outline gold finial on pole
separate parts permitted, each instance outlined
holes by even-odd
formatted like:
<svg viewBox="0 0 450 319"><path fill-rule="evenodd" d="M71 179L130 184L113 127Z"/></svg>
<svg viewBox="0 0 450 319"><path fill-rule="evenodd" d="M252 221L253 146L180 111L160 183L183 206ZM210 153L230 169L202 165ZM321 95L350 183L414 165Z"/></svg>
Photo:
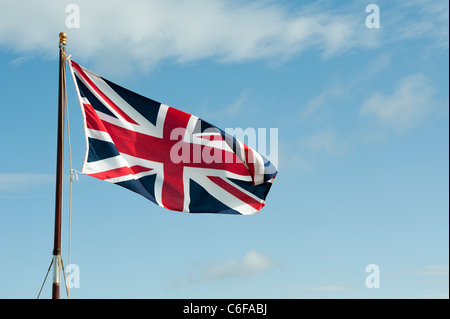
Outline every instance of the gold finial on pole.
<svg viewBox="0 0 450 319"><path fill-rule="evenodd" d="M59 40L60 38L59 44L63 46L65 46L66 45L67 35L65 32L61 32L59 35Z"/></svg>

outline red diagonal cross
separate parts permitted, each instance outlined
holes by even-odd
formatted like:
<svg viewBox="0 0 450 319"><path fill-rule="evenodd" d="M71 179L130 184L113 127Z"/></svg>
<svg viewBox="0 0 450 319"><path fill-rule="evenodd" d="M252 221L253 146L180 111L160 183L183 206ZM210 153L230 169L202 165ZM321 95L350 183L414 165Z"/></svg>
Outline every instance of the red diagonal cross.
<svg viewBox="0 0 450 319"><path fill-rule="evenodd" d="M87 127L91 129L107 132L111 137L118 151L121 153L151 161L163 163L164 180L162 190L162 203L166 208L174 210L183 210L184 195L183 184L183 170L185 166L218 169L224 169L240 175L250 175L244 165L233 152L233 163L206 163L202 156L195 156L195 162L194 157L193 150L204 152L211 152L212 148L206 145L196 145L194 149L193 144L183 141L170 139L171 131L178 128L186 128L191 115L170 107L168 108L165 120L162 138L149 135L130 130L101 120L91 105L84 104L85 110ZM171 149L178 143L188 144L190 151L190 157L183 156L184 162L174 163L171 158ZM130 168L108 171L108 176L101 176L104 178L110 178L122 176L132 173L136 174L146 170L141 166L134 166ZM220 152L221 159L224 159L226 151L215 149L214 152Z"/></svg>
<svg viewBox="0 0 450 319"><path fill-rule="evenodd" d="M194 148L191 143L177 140L170 139L171 133L174 129L187 127L191 115L173 108L168 107L165 119L162 138L141 133L118 126L101 120L91 105L84 103L87 127L91 129L106 132L110 135L117 149L121 153L151 161L162 163L164 178L161 193L163 206L172 210L182 211L184 200L183 171L185 166L225 170L244 176L250 176L248 170L238 157L232 152L232 163L223 163L223 159L230 159L230 154L226 155L227 151L215 149L214 153L220 152L221 163L214 162L210 163L204 161L203 156L193 155L194 150L201 153L213 151L211 147L206 145L198 145ZM73 66L91 88L126 122L139 125L112 101L92 82L79 65L72 61ZM98 178L106 179L149 171L154 168L138 166L124 167L90 175ZM183 161L179 163L174 163L171 158L171 150L178 143L188 144L189 150L189 158L183 155ZM237 197L245 200L248 204L253 206L262 204L233 187L228 185L229 191ZM208 176L215 184L224 186L220 178Z"/></svg>

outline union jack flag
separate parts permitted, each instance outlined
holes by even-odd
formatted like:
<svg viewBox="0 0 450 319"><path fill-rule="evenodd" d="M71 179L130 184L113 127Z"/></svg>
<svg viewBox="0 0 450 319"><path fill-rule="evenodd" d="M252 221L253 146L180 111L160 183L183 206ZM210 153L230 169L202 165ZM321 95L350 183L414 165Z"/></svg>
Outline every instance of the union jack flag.
<svg viewBox="0 0 450 319"><path fill-rule="evenodd" d="M265 200L277 172L273 164L254 150L223 131L195 116L149 99L126 89L103 78L82 67L73 61L68 60L83 114L87 148L82 170L84 174L125 187L170 210L197 213L255 214L265 205Z"/></svg>

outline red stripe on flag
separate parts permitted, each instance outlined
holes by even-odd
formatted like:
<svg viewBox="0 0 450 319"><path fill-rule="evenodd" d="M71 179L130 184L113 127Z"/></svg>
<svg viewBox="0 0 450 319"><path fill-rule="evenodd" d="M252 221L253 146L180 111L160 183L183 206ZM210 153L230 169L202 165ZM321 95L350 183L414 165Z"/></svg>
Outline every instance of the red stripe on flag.
<svg viewBox="0 0 450 319"><path fill-rule="evenodd" d="M254 184L255 184L255 164L254 166L255 160L252 150L245 144L243 144L244 148L245 157L246 163Z"/></svg>
<svg viewBox="0 0 450 319"><path fill-rule="evenodd" d="M183 166L172 162L170 155L170 150L176 142L169 139L174 128L185 128L189 121L191 115L182 111L169 107L166 114L166 118L163 131L164 145L163 147L159 148L158 152L164 152L168 159L164 161L164 181L161 196L162 203L166 208L177 211L183 211L185 194L184 195L183 172Z"/></svg>
<svg viewBox="0 0 450 319"><path fill-rule="evenodd" d="M137 165L136 166L128 167L123 167L106 171L98 173L90 174L87 175L103 180L129 175L133 175L144 172L154 170L151 168L145 167Z"/></svg>
<svg viewBox="0 0 450 319"><path fill-rule="evenodd" d="M103 124L102 120L99 117L92 106L88 104L83 104L84 109L86 117L86 124L87 128L99 131L107 132L107 130Z"/></svg>
<svg viewBox="0 0 450 319"><path fill-rule="evenodd" d="M108 103L111 108L112 108L126 121L133 124L138 124L132 119L124 112L110 99L99 89L85 73L79 65L73 61L71 61L71 62L73 66L79 74L89 85L100 97Z"/></svg>
<svg viewBox="0 0 450 319"><path fill-rule="evenodd" d="M262 202L256 200L250 196L244 193L224 180L220 177L214 176L208 176L209 179L216 184L224 189L231 194L247 204L248 205L256 209L256 210L260 210L265 204Z"/></svg>

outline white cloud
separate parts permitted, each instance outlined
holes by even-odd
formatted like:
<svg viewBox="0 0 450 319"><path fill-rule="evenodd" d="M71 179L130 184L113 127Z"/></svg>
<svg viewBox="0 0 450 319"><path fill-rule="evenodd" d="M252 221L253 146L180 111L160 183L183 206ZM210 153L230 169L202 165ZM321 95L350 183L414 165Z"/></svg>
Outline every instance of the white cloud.
<svg viewBox="0 0 450 319"><path fill-rule="evenodd" d="M360 110L360 115L376 118L382 124L402 132L410 128L420 122L430 111L434 106L435 102L433 100L434 91L428 80L423 74L419 73L414 75L408 76L400 81L395 91L390 95L385 95L381 93L376 93L364 101Z"/></svg>
<svg viewBox="0 0 450 319"><path fill-rule="evenodd" d="M320 94L309 101L305 107L300 110L300 122L304 122L308 120L312 116L316 113L333 98L338 96L342 96L346 90L342 84L343 83L336 83L331 87L325 90Z"/></svg>
<svg viewBox="0 0 450 319"><path fill-rule="evenodd" d="M417 39L421 38L432 39L435 47L448 48L449 44L449 2L446 0L413 0L415 1L396 2L393 10L387 10L382 13L386 14L385 19L387 23L386 27L392 30L392 41L402 41L412 39Z"/></svg>
<svg viewBox="0 0 450 319"><path fill-rule="evenodd" d="M349 289L348 288L341 286L335 286L331 285L329 286L319 286L303 287L303 289L312 291L329 292L345 291Z"/></svg>
<svg viewBox="0 0 450 319"><path fill-rule="evenodd" d="M25 5L21 2L0 0L0 6L5 13L0 20L0 45L23 55L44 54L48 56L54 56L58 32L65 30L68 34L68 51L77 59L93 59L96 64L110 65L114 63L116 68L149 68L166 59L182 62L211 58L224 62L236 62L249 60L262 59L269 61L285 59L306 49L315 48L321 50L324 57L329 57L355 47L365 47L371 45L372 41L362 34L359 19L355 12L345 13L334 11L320 4L313 4L294 9L280 3L268 1L258 2L224 1L226 0L154 1L132 0L125 2L116 0L104 1L94 1L80 0L76 2L80 9L80 29L66 29L65 22L68 15L65 10L70 1L43 0L29 2Z"/></svg>
<svg viewBox="0 0 450 319"><path fill-rule="evenodd" d="M173 282L174 287L183 283L192 284L204 283L214 281L230 279L235 279L246 280L256 275L267 271L277 266L278 264L266 255L255 250L251 250L240 260L234 260L218 263L212 263L204 267L198 271L194 271L190 274L182 278L175 279Z"/></svg>
<svg viewBox="0 0 450 319"><path fill-rule="evenodd" d="M232 260L227 262L211 264L207 266L203 269L198 281L202 281L219 280L229 278L240 278L240 279L253 277L252 276L270 269L274 267L277 264L267 256L255 250L250 250L244 257L242 260Z"/></svg>
<svg viewBox="0 0 450 319"><path fill-rule="evenodd" d="M303 137L299 139L297 144L301 150L306 151L309 153L325 152L329 153L333 153L337 151L337 147L338 141L337 142L336 132L333 130L324 130L318 132L311 136Z"/></svg>
<svg viewBox="0 0 450 319"><path fill-rule="evenodd" d="M448 286L449 278L449 264L438 264L436 265L428 265L402 271L392 275L410 276L413 278L415 283L419 283L426 286L429 293L418 296L418 298L445 299L449 298ZM433 291L437 291L432 293L429 292L435 290Z"/></svg>
<svg viewBox="0 0 450 319"><path fill-rule="evenodd" d="M391 60L391 56L387 53L383 53L377 57L372 61L370 63L367 67L366 71L366 75L370 76L381 72L388 66Z"/></svg>
<svg viewBox="0 0 450 319"><path fill-rule="evenodd" d="M223 113L227 114L228 115L235 115L242 111L242 110L245 106L247 101L248 101L249 95L247 91L244 91L234 102L225 108L223 109Z"/></svg>
<svg viewBox="0 0 450 319"><path fill-rule="evenodd" d="M13 192L26 190L37 186L43 184L45 184L56 181L54 175L50 174L45 174L23 173L0 173L0 192Z"/></svg>
<svg viewBox="0 0 450 319"><path fill-rule="evenodd" d="M0 47L17 53L27 58L38 55L54 58L59 31L68 32L68 51L77 60L90 60L97 67L112 69L116 72L148 69L167 59L181 63L211 58L223 62L236 62L252 60L264 60L270 63L278 63L303 51L313 49L326 58L354 49L379 47L382 39L388 43L419 38L433 39L442 46L448 46L448 3L444 1L432 1L416 0L404 5L398 5L388 9L381 7L382 25L388 32L374 32L364 26L364 6L341 3L333 6L328 2L314 2L299 6L295 3L285 4L274 1L257 1L195 0L183 1L131 0L126 2L117 0L101 1L78 0L74 3L80 8L80 28L68 29L65 24L67 17L66 6L75 2L68 0L41 0L28 2L0 0L2 16L0 20ZM412 10L415 15L408 15Z"/></svg>
<svg viewBox="0 0 450 319"><path fill-rule="evenodd" d="M448 280L449 274L449 265L430 265L411 270L406 273L412 274L430 276L438 276L447 277Z"/></svg>
<svg viewBox="0 0 450 319"><path fill-rule="evenodd" d="M316 132L311 135L302 137L293 142L288 142L281 140L279 144L279 153L280 167L284 167L285 171L288 168L295 172L306 173L311 172L318 163L323 161L332 156L340 156L344 154L348 151L349 147L348 143L340 139L336 131L332 129L324 129Z"/></svg>
<svg viewBox="0 0 450 319"><path fill-rule="evenodd" d="M449 299L449 292L445 292L443 293L431 294L427 294L423 296L424 298L433 299Z"/></svg>

